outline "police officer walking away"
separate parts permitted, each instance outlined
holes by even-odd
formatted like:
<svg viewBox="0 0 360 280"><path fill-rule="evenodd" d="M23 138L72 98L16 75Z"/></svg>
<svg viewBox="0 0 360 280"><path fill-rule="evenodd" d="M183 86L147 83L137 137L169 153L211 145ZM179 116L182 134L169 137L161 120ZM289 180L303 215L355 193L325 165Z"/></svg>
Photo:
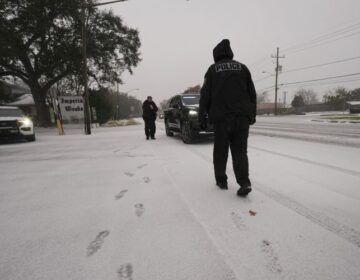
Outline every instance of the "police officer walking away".
<svg viewBox="0 0 360 280"><path fill-rule="evenodd" d="M247 144L249 132L249 125L255 124L256 118L256 91L248 68L243 64L233 60L233 53L231 49L229 40L224 39L213 49L213 55L215 63L211 65L205 75L205 80L201 92L199 114L199 119L203 127L206 127L207 116L210 123L214 124L214 138L213 161L215 174L216 184L220 189L228 189L226 169L229 147L231 151L233 163L233 167L237 182L240 186L237 195L242 196L246 196L251 190L251 183L249 177L249 166L247 152Z"/></svg>
<svg viewBox="0 0 360 280"><path fill-rule="evenodd" d="M148 96L146 100L143 103L142 110L143 108L143 116L142 114L145 124L145 132L146 138L148 141L150 136L152 138L150 139L155 139L156 126L155 124L158 108L154 102L153 101L151 96Z"/></svg>

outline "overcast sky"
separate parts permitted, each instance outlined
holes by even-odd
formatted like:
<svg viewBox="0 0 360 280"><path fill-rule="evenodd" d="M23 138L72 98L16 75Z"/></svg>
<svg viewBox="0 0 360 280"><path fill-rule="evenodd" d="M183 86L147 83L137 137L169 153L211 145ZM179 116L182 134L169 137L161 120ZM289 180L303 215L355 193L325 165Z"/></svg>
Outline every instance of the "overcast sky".
<svg viewBox="0 0 360 280"><path fill-rule="evenodd" d="M120 91L125 92L135 88L140 89L131 93L141 99L151 94L157 103L181 92L188 87L203 83L204 74L209 66L213 62L212 51L215 45L224 38L230 39L235 59L247 65L252 73L258 93L274 85L274 77L265 78L274 72L275 65L271 55L276 53L276 48L280 47L280 54L286 57L280 60L284 73L279 76L279 84L310 80L352 74L360 72L360 36L360 0L247 0L129 0L129 1L106 6L102 8L111 9L124 20L126 25L139 30L142 45L141 54L142 61L132 75L123 74L124 84L120 86ZM360 75L339 78L337 82L333 80L322 80L312 84L306 83L301 86L318 91L320 97L329 89L342 86L352 89L360 86ZM301 87L300 83L280 87L279 91L282 102L283 91L287 91L287 103L291 102L294 91ZM335 62L341 60L345 61L300 71L285 73L287 71L310 66ZM269 88L269 97L273 100L275 91ZM269 74L261 73L266 70Z"/></svg>

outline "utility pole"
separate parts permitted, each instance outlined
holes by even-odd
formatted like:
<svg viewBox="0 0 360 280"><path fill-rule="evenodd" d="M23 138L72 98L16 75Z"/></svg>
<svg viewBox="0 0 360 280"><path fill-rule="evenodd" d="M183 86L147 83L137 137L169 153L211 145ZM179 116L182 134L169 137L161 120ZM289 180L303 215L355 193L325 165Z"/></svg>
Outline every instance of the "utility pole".
<svg viewBox="0 0 360 280"><path fill-rule="evenodd" d="M119 120L120 113L119 112L119 83L117 83L117 120Z"/></svg>
<svg viewBox="0 0 360 280"><path fill-rule="evenodd" d="M84 112L85 130L85 134L90 136L91 132L91 128L90 111L88 89L87 68L87 63L86 42L86 16L85 12L86 6L85 0L83 0L82 5L82 44L83 66L83 71L84 93Z"/></svg>
<svg viewBox="0 0 360 280"><path fill-rule="evenodd" d="M280 70L281 72L281 69L279 69L279 58L285 58L285 56L279 56L279 47L277 47L277 51L276 56L273 55L270 57L275 58L276 58L275 78L275 100L274 115L277 115L277 102L278 84L278 75Z"/></svg>
<svg viewBox="0 0 360 280"><path fill-rule="evenodd" d="M89 7L89 5L86 0L82 0L82 45L83 67L83 71L84 93L84 112L85 130L85 134L90 136L91 132L91 118L89 102L88 84L87 61L87 41L86 43L87 34L86 27L87 29L86 22L86 11ZM128 0L113 0L115 1L111 1L100 3L96 3L91 5L94 7L127 1Z"/></svg>

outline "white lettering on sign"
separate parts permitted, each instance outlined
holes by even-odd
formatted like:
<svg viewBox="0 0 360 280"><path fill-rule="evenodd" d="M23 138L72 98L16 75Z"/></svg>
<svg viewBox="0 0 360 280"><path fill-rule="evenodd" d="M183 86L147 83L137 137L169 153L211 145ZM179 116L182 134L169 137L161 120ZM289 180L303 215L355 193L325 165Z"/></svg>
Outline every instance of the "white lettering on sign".
<svg viewBox="0 0 360 280"><path fill-rule="evenodd" d="M216 72L229 71L241 71L241 64L236 62L225 62L227 63L222 63L215 65L215 70Z"/></svg>

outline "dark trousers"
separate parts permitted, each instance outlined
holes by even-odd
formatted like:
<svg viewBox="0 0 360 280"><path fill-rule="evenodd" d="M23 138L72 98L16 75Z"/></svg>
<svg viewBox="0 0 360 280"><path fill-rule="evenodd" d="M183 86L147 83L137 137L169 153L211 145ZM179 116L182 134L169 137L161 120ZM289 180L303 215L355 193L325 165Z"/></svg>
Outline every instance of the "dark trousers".
<svg viewBox="0 0 360 280"><path fill-rule="evenodd" d="M251 184L249 177L249 166L247 152L247 143L249 132L249 120L245 117L235 117L225 121L216 123L214 125L214 142L213 159L215 174L215 178L217 182L227 182L226 168L229 148L230 147L233 163L233 168L236 178L237 183L241 186L250 186Z"/></svg>
<svg viewBox="0 0 360 280"><path fill-rule="evenodd" d="M147 138L150 137L154 138L156 130L155 120L151 119L144 119L145 123L145 134Z"/></svg>

